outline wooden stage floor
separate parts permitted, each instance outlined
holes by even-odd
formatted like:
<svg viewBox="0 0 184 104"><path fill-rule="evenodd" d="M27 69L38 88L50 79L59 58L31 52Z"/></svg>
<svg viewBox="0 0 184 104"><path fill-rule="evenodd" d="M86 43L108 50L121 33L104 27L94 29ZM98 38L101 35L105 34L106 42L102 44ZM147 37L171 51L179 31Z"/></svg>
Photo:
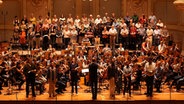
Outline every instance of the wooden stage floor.
<svg viewBox="0 0 184 104"><path fill-rule="evenodd" d="M87 93L86 94L85 89L88 89L89 87L84 85L80 85L80 86L78 89L79 92L78 95L74 94L75 95L71 95L71 86L69 86L67 87L67 91L64 92L64 94L60 94L55 97L51 98L49 98L48 89L48 83L46 86L46 90L44 94L39 95L39 91L36 91L37 95L36 98L32 98L31 94L30 93L29 98L26 98L25 85L25 83L23 86L23 90L14 90L17 88L15 87L12 88L14 89L12 95L6 95L8 87L3 87L2 93L0 96L0 101L39 101L45 101L43 102L51 101L56 102L54 101L65 102L70 102L74 101L81 102L85 102L92 101L92 97L91 93ZM178 92L174 91L174 89L170 91L168 87L163 85L162 90L164 92L160 93L156 93L155 91L152 98L148 97L144 94L146 90L145 86L142 86L141 90L136 91L132 91L132 97L124 96L123 97L122 92L120 95L116 95L115 99L111 99L109 96L109 90L105 89L104 90L102 86L101 88L102 88L101 92L98 93L96 102L101 101L107 102L105 101L112 102L110 101L120 102L124 101L125 102L136 102L147 101L152 102L159 101L157 102L164 101L180 101L184 100L184 91Z"/></svg>

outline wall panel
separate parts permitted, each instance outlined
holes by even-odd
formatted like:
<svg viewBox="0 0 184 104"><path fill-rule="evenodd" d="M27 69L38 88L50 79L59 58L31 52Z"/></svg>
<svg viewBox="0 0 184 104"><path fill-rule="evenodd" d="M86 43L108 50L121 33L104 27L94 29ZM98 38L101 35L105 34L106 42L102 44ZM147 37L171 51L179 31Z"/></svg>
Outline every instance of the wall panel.
<svg viewBox="0 0 184 104"><path fill-rule="evenodd" d="M42 15L40 16L45 17L46 17L47 13L48 15L49 9L48 11L49 7L48 0L26 0L26 7L22 9L26 9L26 14L29 19L31 13L33 13L36 18L38 18L38 16Z"/></svg>
<svg viewBox="0 0 184 104"><path fill-rule="evenodd" d="M104 15L107 11L108 14L115 13L116 15L116 17L121 17L122 15L122 7L123 9L122 4L122 0L100 0L100 6L99 4L100 10L100 15L103 16L104 16Z"/></svg>
<svg viewBox="0 0 184 104"><path fill-rule="evenodd" d="M0 42L3 41L9 41L9 39L11 38L13 31L12 33L13 27L13 18L16 16L20 17L21 13L21 5L20 0L4 0L2 5L0 7Z"/></svg>
<svg viewBox="0 0 184 104"><path fill-rule="evenodd" d="M147 17L148 13L148 1L151 2L150 0L127 0L126 3L126 10L128 11L125 11L129 13L129 15L133 15L135 13L140 16L143 14L145 14Z"/></svg>
<svg viewBox="0 0 184 104"><path fill-rule="evenodd" d="M56 14L58 17L62 15L60 14L64 14L65 17L68 17L68 14L72 14L73 18L75 15L75 5L76 7L75 2L77 0L53 0L53 11L54 13L52 14Z"/></svg>

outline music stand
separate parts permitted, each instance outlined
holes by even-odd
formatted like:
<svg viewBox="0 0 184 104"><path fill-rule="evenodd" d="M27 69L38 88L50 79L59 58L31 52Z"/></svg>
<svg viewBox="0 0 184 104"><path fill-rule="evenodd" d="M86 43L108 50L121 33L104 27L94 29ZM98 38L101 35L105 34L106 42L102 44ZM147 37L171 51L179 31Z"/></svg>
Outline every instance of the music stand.
<svg viewBox="0 0 184 104"><path fill-rule="evenodd" d="M89 73L89 69L85 68L87 69L82 69L82 73L84 74ZM90 85L88 88L84 90L84 92L89 93L91 93L91 90Z"/></svg>

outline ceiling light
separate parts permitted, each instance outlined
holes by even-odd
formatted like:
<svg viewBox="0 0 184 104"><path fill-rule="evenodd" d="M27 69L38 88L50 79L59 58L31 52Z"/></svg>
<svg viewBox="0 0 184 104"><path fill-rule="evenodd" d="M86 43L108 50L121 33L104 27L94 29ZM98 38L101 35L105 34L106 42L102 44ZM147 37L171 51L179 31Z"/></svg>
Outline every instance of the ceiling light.
<svg viewBox="0 0 184 104"><path fill-rule="evenodd" d="M176 0L172 3L176 6L176 8L180 10L184 10L184 0Z"/></svg>

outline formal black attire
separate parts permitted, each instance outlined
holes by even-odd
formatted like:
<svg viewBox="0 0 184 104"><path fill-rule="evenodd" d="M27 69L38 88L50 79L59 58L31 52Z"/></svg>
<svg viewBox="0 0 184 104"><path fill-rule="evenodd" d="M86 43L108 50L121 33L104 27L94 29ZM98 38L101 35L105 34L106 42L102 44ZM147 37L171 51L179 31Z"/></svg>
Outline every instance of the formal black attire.
<svg viewBox="0 0 184 104"><path fill-rule="evenodd" d="M36 73L34 71L36 70L36 66L32 63L27 63L24 67L23 72L26 78L26 97L28 97L29 93L29 86L31 85L32 92L32 96L35 97L36 97L34 86L35 86L35 77Z"/></svg>
<svg viewBox="0 0 184 104"><path fill-rule="evenodd" d="M157 92L161 92L160 89L163 77L163 69L162 69L159 67L158 66L155 76L155 84L156 90Z"/></svg>
<svg viewBox="0 0 184 104"><path fill-rule="evenodd" d="M97 71L98 67L97 63L94 62L90 64L89 67L89 76L90 82L92 93L92 99L96 99L97 97L97 86L98 78Z"/></svg>
<svg viewBox="0 0 184 104"><path fill-rule="evenodd" d="M48 33L49 35L49 30L44 30L43 33L43 47L42 45L43 50L47 50L49 46L49 40Z"/></svg>
<svg viewBox="0 0 184 104"><path fill-rule="evenodd" d="M71 71L71 81L72 91L71 91L73 95L74 91L74 86L75 88L76 95L78 93L77 84L77 83L79 79L79 74L77 69L76 69L78 65L79 64L73 63L72 62L70 67Z"/></svg>

